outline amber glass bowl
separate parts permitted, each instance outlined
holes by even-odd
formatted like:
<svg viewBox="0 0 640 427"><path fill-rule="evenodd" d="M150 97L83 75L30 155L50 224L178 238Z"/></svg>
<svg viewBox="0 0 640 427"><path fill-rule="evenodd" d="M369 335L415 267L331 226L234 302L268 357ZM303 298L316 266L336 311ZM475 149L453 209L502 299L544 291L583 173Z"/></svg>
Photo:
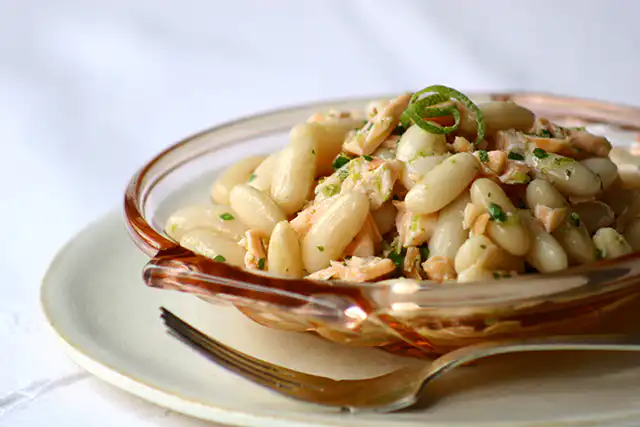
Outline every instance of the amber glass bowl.
<svg viewBox="0 0 640 427"><path fill-rule="evenodd" d="M314 332L329 340L350 345L380 347L393 352L420 357L429 357L482 341L545 334L570 334L602 331L617 327L610 319L640 292L640 254L633 254L614 261L605 261L555 274L522 276L505 280L464 284L442 284L396 280L373 283L355 283L284 279L247 271L197 255L181 247L163 233L163 224L174 209L189 203L207 202L208 188L220 170L247 155L272 152L287 143L290 128L316 112L334 108L341 110L362 109L369 99L346 100L313 104L261 114L218 126L192 136L170 147L152 159L130 180L125 197L126 224L134 241L150 258L141 276L148 286L191 293L213 303L221 301L232 304L256 322L273 328ZM614 135L623 135L631 141L640 133L640 109L601 102L530 93L474 94L475 101L510 99L549 119L574 125L601 125Z"/></svg>

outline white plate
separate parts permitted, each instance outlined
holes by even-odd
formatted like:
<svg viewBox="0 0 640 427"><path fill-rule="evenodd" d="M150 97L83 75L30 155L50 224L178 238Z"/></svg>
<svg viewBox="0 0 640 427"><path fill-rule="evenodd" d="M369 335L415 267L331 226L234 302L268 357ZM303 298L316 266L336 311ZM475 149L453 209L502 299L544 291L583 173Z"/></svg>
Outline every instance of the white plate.
<svg viewBox="0 0 640 427"><path fill-rule="evenodd" d="M72 240L54 260L44 280L41 297L44 310L55 331L62 339L64 349L75 362L105 381L155 403L195 417L241 426L383 426L387 427L484 426L563 426L567 425L636 426L640 424L640 357L636 354L597 354L575 353L501 357L451 373L428 389L428 396L435 403L427 408L395 414L342 414L332 410L289 400L252 384L218 367L166 334L157 307L164 305L214 336L253 354L300 369L336 377L357 377L384 372L403 364L416 362L369 349L352 349L328 343L312 335L269 330L247 320L232 308L207 304L191 296L144 287L140 273L146 259L130 241L119 213L112 213L92 225Z"/></svg>

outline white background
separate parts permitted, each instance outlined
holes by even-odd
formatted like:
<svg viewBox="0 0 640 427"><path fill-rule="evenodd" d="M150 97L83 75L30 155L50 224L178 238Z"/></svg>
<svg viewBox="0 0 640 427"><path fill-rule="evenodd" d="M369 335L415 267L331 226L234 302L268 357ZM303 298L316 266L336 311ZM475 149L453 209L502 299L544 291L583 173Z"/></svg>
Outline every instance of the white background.
<svg viewBox="0 0 640 427"><path fill-rule="evenodd" d="M39 281L56 250L83 226L121 203L124 186L132 173L156 152L185 135L219 122L268 109L312 100L414 89L439 83L467 90L530 89L597 98L640 105L640 3L631 0L575 1L463 1L337 0L333 1L231 0L0 0L0 231L0 426L88 425L97 426L195 426L203 424L141 402L95 380L77 375L77 369L61 355L38 310ZM29 400L35 389L44 393Z"/></svg>

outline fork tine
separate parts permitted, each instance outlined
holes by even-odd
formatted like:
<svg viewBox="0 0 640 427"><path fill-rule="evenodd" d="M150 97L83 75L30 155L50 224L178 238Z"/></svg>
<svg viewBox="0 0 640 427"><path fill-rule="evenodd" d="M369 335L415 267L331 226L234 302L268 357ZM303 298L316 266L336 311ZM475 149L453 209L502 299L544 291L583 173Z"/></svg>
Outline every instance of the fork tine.
<svg viewBox="0 0 640 427"><path fill-rule="evenodd" d="M270 387L302 388L302 384L295 382L291 375L283 375L279 370L290 371L274 365L268 365L264 362L229 347L215 340L196 329L166 309L162 308L162 317L172 334L214 361L240 374Z"/></svg>

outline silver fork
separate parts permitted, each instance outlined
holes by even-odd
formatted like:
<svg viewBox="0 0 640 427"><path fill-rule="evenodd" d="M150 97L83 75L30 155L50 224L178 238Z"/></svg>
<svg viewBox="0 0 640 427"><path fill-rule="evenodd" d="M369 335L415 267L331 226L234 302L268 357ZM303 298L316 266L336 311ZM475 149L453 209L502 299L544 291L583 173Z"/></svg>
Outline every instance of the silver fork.
<svg viewBox="0 0 640 427"><path fill-rule="evenodd" d="M583 350L631 351L640 351L640 336L629 335L554 336L485 343L462 348L444 355L422 367L402 368L378 377L359 380L337 380L303 373L267 362L238 351L202 333L166 309L161 307L163 319L170 333L216 363L252 381L287 397L316 404L337 407L350 412L370 411L390 412L409 407L416 403L426 386L441 375L457 367L476 360L499 354L538 351Z"/></svg>

